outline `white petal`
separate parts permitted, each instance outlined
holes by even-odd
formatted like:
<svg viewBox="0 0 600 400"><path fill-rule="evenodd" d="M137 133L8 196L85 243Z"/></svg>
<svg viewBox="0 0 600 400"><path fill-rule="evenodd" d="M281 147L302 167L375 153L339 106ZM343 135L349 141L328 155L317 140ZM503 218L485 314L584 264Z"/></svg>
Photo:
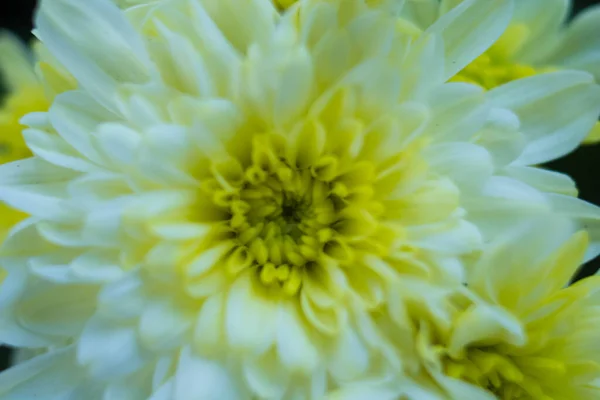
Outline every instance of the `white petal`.
<svg viewBox="0 0 600 400"><path fill-rule="evenodd" d="M524 204L547 205L547 200L544 194L523 182L508 177L498 176L493 176L486 184L481 193L483 197L487 198L491 201L495 198L500 199L513 200ZM472 201L470 199L466 199L468 204Z"/></svg>
<svg viewBox="0 0 600 400"><path fill-rule="evenodd" d="M150 395L152 389L149 384L151 373L151 368L147 368L129 376L128 377L117 382L111 382L104 391L104 395L103 400L130 400L147 399Z"/></svg>
<svg viewBox="0 0 600 400"><path fill-rule="evenodd" d="M197 194L190 190L165 190L163 191L150 191L135 197L127 209L127 214L126 216L135 220L145 221L159 215L175 210L184 208L193 205Z"/></svg>
<svg viewBox="0 0 600 400"><path fill-rule="evenodd" d="M171 380L172 380L172 368L175 364L176 356L164 356L159 359L153 367L154 370L152 376L152 388L156 389L163 384Z"/></svg>
<svg viewBox="0 0 600 400"><path fill-rule="evenodd" d="M255 283L249 273L240 276L232 286L229 292L227 301L226 330L228 340L231 346L256 354L261 354L274 342L278 311L278 304L274 299L266 298L254 288Z"/></svg>
<svg viewBox="0 0 600 400"><path fill-rule="evenodd" d="M425 156L428 160L431 168L441 174L447 176L462 189L468 189L475 190L482 186L487 179L491 176L494 171L490 154L484 148L474 144L468 143L443 143L441 144L429 146L426 150Z"/></svg>
<svg viewBox="0 0 600 400"><path fill-rule="evenodd" d="M305 327L303 322L294 305L283 303L279 309L279 315L277 331L277 349L284 366L292 370L298 370L307 372L312 370L318 365L320 356L317 348L313 342L313 338L309 336L309 332Z"/></svg>
<svg viewBox="0 0 600 400"><path fill-rule="evenodd" d="M69 265L70 260L72 259L73 255L68 252L53 252L47 256L31 257L28 262L30 270L36 276L54 283L66 284L71 283L76 283L82 281L74 275Z"/></svg>
<svg viewBox="0 0 600 400"><path fill-rule="evenodd" d="M91 244L87 239L82 237L79 226L72 224L66 224L47 222L38 222L37 227L38 231L44 240L56 245L66 247L85 247Z"/></svg>
<svg viewBox="0 0 600 400"><path fill-rule="evenodd" d="M123 223L122 218L125 206L121 200L116 198L113 202L108 201L93 207L92 211L88 211L84 219L80 233L83 240L91 245L106 248L115 248L125 243L124 235L122 231Z"/></svg>
<svg viewBox="0 0 600 400"><path fill-rule="evenodd" d="M438 372L435 377L439 384L443 387L450 399L497 400L497 397L488 391L478 386L476 386L461 380L451 378Z"/></svg>
<svg viewBox="0 0 600 400"><path fill-rule="evenodd" d="M525 136L519 131L520 127L520 122L518 116L506 109L500 108L492 108L488 116L485 126L479 131L478 135L477 144L486 148L492 157L494 164L497 168L501 168L513 162L521 155L526 144Z"/></svg>
<svg viewBox="0 0 600 400"><path fill-rule="evenodd" d="M330 32L323 37L319 37L319 42L311 52L314 60L314 68L315 80L318 82L333 82L349 68L350 62L350 55L352 51L351 42L348 36L345 32Z"/></svg>
<svg viewBox="0 0 600 400"><path fill-rule="evenodd" d="M143 283L140 278L139 273L134 271L115 281L104 286L98 297L98 310L103 314L112 318L127 319L138 317L142 312L147 300L144 296L143 289Z"/></svg>
<svg viewBox="0 0 600 400"><path fill-rule="evenodd" d="M163 75L167 83L184 93L188 93L196 97L202 97L209 98L215 95L215 90L210 73L207 69L206 63L201 54L187 37L178 34L170 30L159 21L157 23L158 31L165 42L165 49L169 51L159 57L161 61L168 61L170 65L160 69L164 71Z"/></svg>
<svg viewBox="0 0 600 400"><path fill-rule="evenodd" d="M59 350L54 350L23 363L0 374L0 398L7 400L41 399L64 400L71 400L77 398L95 400L101 400L101 391L97 384L85 380L84 371L75 361L73 345Z"/></svg>
<svg viewBox="0 0 600 400"><path fill-rule="evenodd" d="M139 331L140 339L145 346L156 351L161 351L173 349L182 345L184 339L188 333L193 320L192 315L184 310L181 306L168 301L154 301L147 305L140 318Z"/></svg>
<svg viewBox="0 0 600 400"><path fill-rule="evenodd" d="M213 355L213 353L218 355L220 352L219 350L225 341L225 303L225 294L219 293L208 298L203 304L198 316L194 330L193 347L199 354Z"/></svg>
<svg viewBox="0 0 600 400"><path fill-rule="evenodd" d="M544 192L549 192L573 196L577 196L578 192L575 182L567 175L557 172L540 168L524 166L515 166L506 167L504 170L504 174L521 181Z"/></svg>
<svg viewBox="0 0 600 400"><path fill-rule="evenodd" d="M206 10L223 34L228 40L239 52L244 53L252 43L258 43L262 44L268 42L273 37L278 15L277 9L271 1L255 0L241 3L236 0L209 0L202 2Z"/></svg>
<svg viewBox="0 0 600 400"><path fill-rule="evenodd" d="M449 83L437 87L429 93L427 99L430 106L432 117L425 134L443 142L450 141L470 141L473 137L484 125L488 121L489 113L489 104L485 102L484 92L479 87L462 83Z"/></svg>
<svg viewBox="0 0 600 400"><path fill-rule="evenodd" d="M39 158L31 158L19 160L0 165L0 186L26 185L30 184L68 181L79 174L71 170L60 167L47 162Z"/></svg>
<svg viewBox="0 0 600 400"><path fill-rule="evenodd" d="M90 319L81 335L79 341L77 358L79 363L88 366L91 374L100 379L105 379L123 376L139 369L144 363L144 358L139 345L135 328L131 326L121 326L96 316Z"/></svg>
<svg viewBox="0 0 600 400"><path fill-rule="evenodd" d="M522 155L515 162L522 166L546 162L566 154L575 149L591 130L597 121L600 110L600 87L593 84L593 77L587 73L574 71L564 71L538 75L509 83L488 92L493 104L513 110L519 117L521 122L521 130L525 136L527 143Z"/></svg>
<svg viewBox="0 0 600 400"><path fill-rule="evenodd" d="M563 65L575 69L585 70L595 75L596 79L600 80L600 53L598 50L600 43L600 7L595 5L581 11L570 24L560 42L558 49L543 62L552 65Z"/></svg>
<svg viewBox="0 0 600 400"><path fill-rule="evenodd" d="M76 171L87 172L99 172L103 170L99 166L83 156L79 153L62 138L58 135L52 134L36 129L24 129L23 136L28 146L33 154L46 161L55 165Z"/></svg>
<svg viewBox="0 0 600 400"><path fill-rule="evenodd" d="M405 392L398 387L401 384L399 379L396 384L383 381L372 381L366 380L364 381L352 382L349 384L343 385L338 389L327 394L324 400L364 400L368 399L387 400L395 400L404 397ZM419 393L419 397L405 397L416 400L432 400L434 399L423 396ZM404 383L403 387L408 392L408 384ZM436 398L434 400L441 400Z"/></svg>
<svg viewBox="0 0 600 400"><path fill-rule="evenodd" d="M313 81L313 69L312 60L309 54L308 50L298 52L293 59L289 60L289 64L281 76L275 96L273 115L276 121L280 124L284 124L304 111L312 91Z"/></svg>
<svg viewBox="0 0 600 400"><path fill-rule="evenodd" d="M194 259L187 265L186 272L187 276L191 278L196 278L211 270L218 262L225 253L231 247L228 243L223 245L217 246L207 250L202 251L200 255Z"/></svg>
<svg viewBox="0 0 600 400"><path fill-rule="evenodd" d="M535 217L523 218L517 221L513 221L507 229L491 237L475 268L471 272L469 286L482 297L508 309L517 311L523 308L524 296L515 296L516 292L527 296L545 286L549 280L541 280L546 272L542 271L543 263L552 251L560 247L574 232L572 224L568 219L552 214L542 214ZM514 274L519 274L521 279L513 280ZM497 268L496 265L503 265L503 268ZM524 269L524 264L529 267Z"/></svg>
<svg viewBox="0 0 600 400"><path fill-rule="evenodd" d="M396 73L401 78L401 100L411 100L420 99L429 93L430 89L434 88L442 83L446 80L444 69L444 44L441 38L434 34L421 34L418 40L410 44L408 51L400 68Z"/></svg>
<svg viewBox="0 0 600 400"><path fill-rule="evenodd" d="M36 18L37 35L59 61L79 82L87 91L108 107L114 106L112 99L117 83L128 82L141 82L148 78L151 68L148 54L140 37L113 2L98 0L89 0L84 3L74 0L64 0L48 1L41 2L41 7Z"/></svg>
<svg viewBox="0 0 600 400"><path fill-rule="evenodd" d="M518 180L503 176L493 176L485 185L480 195L473 195L463 200L463 204L468 213L468 219L476 224L486 238L493 237L503 230L508 229L517 221L550 212L549 200L542 192Z"/></svg>
<svg viewBox="0 0 600 400"><path fill-rule="evenodd" d="M210 232L212 227L210 224L192 223L164 223L162 224L152 225L151 230L159 237L166 240L187 240L192 239L200 241Z"/></svg>
<svg viewBox="0 0 600 400"><path fill-rule="evenodd" d="M547 62L546 58L548 54L555 46L559 39L560 31L563 27L570 12L572 2L569 0L530 0L526 1L515 1L514 13L511 24L521 24L527 27L528 31L528 35L525 42L515 55L515 59L531 64L540 63L547 65L556 65L551 62Z"/></svg>
<svg viewBox="0 0 600 400"><path fill-rule="evenodd" d="M71 267L74 275L88 281L95 282L107 282L115 280L121 277L124 273L118 263L117 255L107 250L94 249L84 253L72 262Z"/></svg>
<svg viewBox="0 0 600 400"><path fill-rule="evenodd" d="M440 18L429 28L427 32L440 34L444 40L445 56L445 78L449 79L490 47L504 31L508 24L512 13L512 2L505 0L467 0Z"/></svg>
<svg viewBox="0 0 600 400"><path fill-rule="evenodd" d="M119 87L119 95L117 99L120 111L123 115L125 120L129 122L131 126L140 129L147 129L153 126L165 123L167 118L164 104L155 104L159 102L150 96L155 96L159 98L167 96L163 88L155 90L159 93L153 93L148 94L144 91L147 87L140 88L139 86L131 87L130 86ZM148 90L152 92L152 88Z"/></svg>
<svg viewBox="0 0 600 400"><path fill-rule="evenodd" d="M200 358L194 355L189 348L184 348L181 354L179 363L175 377L172 400L236 400L243 399L238 389L238 384L224 366L212 361Z"/></svg>
<svg viewBox="0 0 600 400"><path fill-rule="evenodd" d="M66 222L75 220L79 214L79 210L73 208L69 202L55 196L55 190L50 186L31 186L13 187L3 187L0 191L0 199L7 204L16 209L24 212L32 216L51 221L59 221Z"/></svg>
<svg viewBox="0 0 600 400"><path fill-rule="evenodd" d="M483 341L492 341L500 343L506 343L517 347L525 345L527 339L525 329L517 316L511 314L501 307L489 305L482 302L471 308L461 315L455 322L448 347L448 351L451 357L461 357L470 345L480 343Z"/></svg>
<svg viewBox="0 0 600 400"><path fill-rule="evenodd" d="M272 353L268 353L259 358L248 360L243 366L243 371L244 377L252 391L262 398L282 398L289 384L290 377L283 368L279 368L277 360L274 360Z"/></svg>
<svg viewBox="0 0 600 400"><path fill-rule="evenodd" d="M36 289L32 288L25 293L22 298L15 306L15 314L19 324L26 329L39 334L54 336L73 336L79 334L84 325L95 310L97 287L84 285L66 285L40 284Z"/></svg>
<svg viewBox="0 0 600 400"><path fill-rule="evenodd" d="M192 187L198 185L197 181L190 173L191 168L190 164L198 157L198 153L196 149L193 145L193 139L189 131L183 128L171 125L156 125L148 130L144 136L144 141L138 153L137 162L139 169L143 172L145 177L159 183L172 187L176 185Z"/></svg>
<svg viewBox="0 0 600 400"><path fill-rule="evenodd" d="M48 129L51 125L49 119L48 112L32 112L22 117L19 121L22 125L37 129Z"/></svg>
<svg viewBox="0 0 600 400"><path fill-rule="evenodd" d="M576 229L580 229L587 230L590 235L590 245L585 257L585 261L589 261L595 257L600 253L600 208L595 205L575 197L558 194L550 194L548 196L552 209L556 214L570 218L575 224Z"/></svg>
<svg viewBox="0 0 600 400"><path fill-rule="evenodd" d="M106 199L117 198L121 198L130 193L131 190L127 182L122 179L118 174L104 173L80 175L74 179L69 180L67 187L68 196L74 200L82 204L87 204L98 203L99 199L108 198Z"/></svg>
<svg viewBox="0 0 600 400"><path fill-rule="evenodd" d="M8 345L38 348L55 344L55 339L28 330L18 323L15 311L14 306L20 300L22 292L27 291L27 286L30 281L24 265L19 265L21 268L9 272L2 282L0 293L0 302L3 306L0 310L0 341ZM13 263L4 263L7 267Z"/></svg>
<svg viewBox="0 0 600 400"><path fill-rule="evenodd" d="M56 247L43 239L39 233L36 224L40 221L35 218L27 218L14 226L6 237L2 245L0 253L1 256L13 258L18 257L24 257L26 258L41 255L45 255L54 251ZM11 270L8 266L4 266L7 270Z"/></svg>
<svg viewBox="0 0 600 400"><path fill-rule="evenodd" d="M416 1L406 1L402 9L402 16L414 23L420 28L425 29L435 22L441 13L441 11L447 12L449 10L442 9L443 6L441 5L439 0L420 0ZM442 3L447 3L447 0L442 0Z"/></svg>
<svg viewBox="0 0 600 400"><path fill-rule="evenodd" d="M174 386L174 379L170 379L162 385L156 389L148 400L172 400L172 394Z"/></svg>
<svg viewBox="0 0 600 400"><path fill-rule="evenodd" d="M137 148L141 141L139 133L123 125L114 123L106 123L99 126L97 130L96 137L101 149L106 157L110 158L113 162L120 166L130 165L134 162Z"/></svg>
<svg viewBox="0 0 600 400"><path fill-rule="evenodd" d="M205 62L209 65L214 82L219 84L220 93L226 93L231 95L235 89L235 80L231 78L237 75L240 63L240 54L228 40L225 35L225 32L221 31L214 21L209 15L201 2L192 2L190 5L190 14L186 17L191 17L194 21L193 26L198 38L202 43L202 48L206 51Z"/></svg>
<svg viewBox="0 0 600 400"><path fill-rule="evenodd" d="M445 254L454 255L471 252L479 249L482 244L482 236L476 225L470 223L465 221L459 221L454 224L447 227L442 227L438 228L433 226L412 227L408 229L409 235L409 241L413 244L420 247Z"/></svg>
<svg viewBox="0 0 600 400"><path fill-rule="evenodd" d="M93 144L91 133L103 119L114 118L115 116L107 112L92 98L87 93L79 91L72 91L60 94L56 97L48 113L50 121L57 132L65 141L87 159L95 163L102 163L102 158Z"/></svg>
<svg viewBox="0 0 600 400"><path fill-rule="evenodd" d="M346 327L337 341L337 345L334 351L332 361L330 366L331 372L336 379L343 381L349 381L354 380L361 376L367 369L369 365L369 350L356 333L350 327Z"/></svg>
<svg viewBox="0 0 600 400"><path fill-rule="evenodd" d="M187 294L193 298L200 299L208 297L226 290L230 282L229 278L222 268L215 268L194 281L188 282L185 289Z"/></svg>

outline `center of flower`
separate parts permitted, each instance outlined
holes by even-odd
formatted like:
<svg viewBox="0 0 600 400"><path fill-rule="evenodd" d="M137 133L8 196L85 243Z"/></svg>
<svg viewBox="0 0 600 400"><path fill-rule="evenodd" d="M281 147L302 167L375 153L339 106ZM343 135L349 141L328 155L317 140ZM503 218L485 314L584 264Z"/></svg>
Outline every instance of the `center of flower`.
<svg viewBox="0 0 600 400"><path fill-rule="evenodd" d="M524 371L532 368L549 376L559 377L565 374L565 366L558 361L539 357L511 357L504 354L499 349L493 348L479 348L469 349L463 357L459 358L448 357L445 361L445 371L448 376L470 382L488 390L497 395L500 399L507 400L532 399L541 400L549 400L539 384L539 379L531 379Z"/></svg>
<svg viewBox="0 0 600 400"><path fill-rule="evenodd" d="M358 173L367 173L370 166L362 164L352 166L350 170L344 166L340 156L332 154L322 154L309 160L297 156L293 163L286 151L285 141L276 135L264 134L253 137L249 155L213 164L210 191L215 205L223 210L228 231L231 232L232 249L226 264L229 272L235 274L246 268L255 268L259 280L268 287L279 289L289 295L294 295L300 290L304 275L314 273L330 259L342 264L350 262L355 256L357 237L368 235L371 224L365 222L372 218L367 206L373 193L349 178L359 169Z"/></svg>

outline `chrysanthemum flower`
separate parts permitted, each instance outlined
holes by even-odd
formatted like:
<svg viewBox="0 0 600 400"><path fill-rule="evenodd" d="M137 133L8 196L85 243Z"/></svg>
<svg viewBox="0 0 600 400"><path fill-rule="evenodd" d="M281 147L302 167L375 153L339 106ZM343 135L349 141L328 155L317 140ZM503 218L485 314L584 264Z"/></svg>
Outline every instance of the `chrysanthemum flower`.
<svg viewBox="0 0 600 400"><path fill-rule="evenodd" d="M435 286L418 280L406 282L398 287L398 297L403 305L395 316L396 330L389 330L406 352L404 359L410 363L416 359L421 361L404 370L412 370L413 385L407 385L405 375L355 382L336 393L331 398L376 398L391 399L403 395L410 399L475 399L479 400L514 399L592 400L600 397L600 354L597 341L600 330L600 277L589 277L569 287L569 282L581 264L587 244L587 236L583 231L565 239L563 227L555 221L545 221L521 228L512 235L491 242L473 266L468 287ZM360 392L360 397L351 396Z"/></svg>
<svg viewBox="0 0 600 400"><path fill-rule="evenodd" d="M492 47L457 74L452 80L468 82L490 89L511 81L517 79L556 70L569 69L583 70L591 73L600 80L600 8L592 7L582 12L570 23L565 22L570 10L572 1L568 0L525 0L515 2L514 14L506 31ZM431 25L437 18L462 2L462 0L409 0L403 16L413 22L419 27L424 29ZM600 124L597 124L586 141L591 143L600 140Z"/></svg>
<svg viewBox="0 0 600 400"><path fill-rule="evenodd" d="M464 280L463 259L480 251L484 241L517 221L554 212L567 220L567 233L587 226L597 247L599 210L571 196L576 191L569 177L529 167L573 150L595 122L600 91L587 72L563 72L535 77L488 92L466 83L445 83L498 38L511 16L510 0L473 0L438 21L417 41L397 30L399 1L334 0L297 2L283 13L271 0L164 0L147 7L132 7L123 12L111 0L44 0L41 5L36 32L44 44L77 81L79 89L58 95L48 112L27 115L25 138L35 157L0 167L0 198L33 216L13 229L1 251L8 276L2 288L0 339L12 345L52 349L0 378L0 393L10 396L49 391L81 398L176 398L321 398L326 390L365 375L403 368L401 356L376 321L387 303L390 284L409 276L454 283Z"/></svg>

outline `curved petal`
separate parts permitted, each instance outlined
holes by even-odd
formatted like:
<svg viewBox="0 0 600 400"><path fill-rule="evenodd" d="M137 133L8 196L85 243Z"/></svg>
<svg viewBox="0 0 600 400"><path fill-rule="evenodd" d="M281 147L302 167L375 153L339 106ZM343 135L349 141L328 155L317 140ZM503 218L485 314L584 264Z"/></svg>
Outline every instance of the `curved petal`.
<svg viewBox="0 0 600 400"><path fill-rule="evenodd" d="M444 41L445 55L445 78L449 79L489 48L502 34L509 23L512 13L512 1L506 0L467 0L456 7L440 18L429 28L427 32L441 35Z"/></svg>
<svg viewBox="0 0 600 400"><path fill-rule="evenodd" d="M98 0L89 0L84 3L74 0L43 0L36 18L37 35L45 44L51 52L79 82L81 86L87 90L99 101L110 109L115 104L111 100L115 93L117 84L128 82L142 82L150 76L152 67L143 41L126 19L124 15L113 2Z"/></svg>
<svg viewBox="0 0 600 400"><path fill-rule="evenodd" d="M516 0L514 8L514 15L510 24L522 24L528 29L526 41L515 56L520 60L527 63L536 62L544 62L545 57L553 48L556 44L559 38L559 32L569 13L571 2L570 0L532 0L522 1Z"/></svg>
<svg viewBox="0 0 600 400"><path fill-rule="evenodd" d="M58 400L68 400L77 398L89 400L102 400L101 384L91 382L86 379L84 370L75 362L75 350L73 345L65 348L54 350L13 367L0 374L0 398L7 400L19 400L39 398Z"/></svg>
<svg viewBox="0 0 600 400"><path fill-rule="evenodd" d="M138 342L135 327L112 322L100 317L96 316L89 320L78 342L77 359L80 364L88 366L91 374L97 378L106 379L124 376L140 369L146 360Z"/></svg>
<svg viewBox="0 0 600 400"><path fill-rule="evenodd" d="M199 399L212 400L239 400L243 398L238 388L238 384L230 372L223 366L214 361L200 358L194 355L189 348L184 348L181 353L174 381L172 400L195 400Z"/></svg>
<svg viewBox="0 0 600 400"><path fill-rule="evenodd" d="M519 165L528 165L546 162L566 154L575 149L591 130L600 114L600 87L594 84L593 77L585 72L571 71L558 72L538 75L514 81L496 88L489 92L489 97L494 104L511 110L517 114L521 123L521 131L525 136L527 143L522 155L514 162Z"/></svg>
<svg viewBox="0 0 600 400"><path fill-rule="evenodd" d="M556 50L543 61L548 64L564 66L575 69L585 70L593 74L597 80L600 80L600 6L596 5L585 10L578 14L575 19L566 30Z"/></svg>

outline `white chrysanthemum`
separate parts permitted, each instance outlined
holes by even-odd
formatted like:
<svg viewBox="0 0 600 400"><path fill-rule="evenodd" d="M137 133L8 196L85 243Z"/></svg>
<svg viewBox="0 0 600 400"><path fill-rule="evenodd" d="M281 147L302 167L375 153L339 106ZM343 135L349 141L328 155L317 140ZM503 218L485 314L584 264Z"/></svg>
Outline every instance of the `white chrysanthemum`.
<svg viewBox="0 0 600 400"><path fill-rule="evenodd" d="M37 19L37 36L77 81L80 89L58 95L49 112L26 116L25 139L36 157L0 167L0 198L33 216L15 228L0 253L9 276L2 288L0 339L16 346L59 348L0 377L0 392L7 398L45 390L88 398L176 398L321 398L325 391L356 378L402 368L401 356L376 323L387 301L389 287L408 276L459 283L464 277L462 258L480 250L483 241L516 221L548 212L563 215L572 231L587 226L596 240L598 209L571 196L575 190L570 178L529 166L572 151L596 120L599 90L586 73L564 72L536 77L484 93L474 85L444 82L480 54L501 34L510 16L510 1L474 0L444 17L416 41L397 30L398 1L372 2L362 0L300 1L283 14L268 0L171 0L121 11L109 0L44 0Z"/></svg>

